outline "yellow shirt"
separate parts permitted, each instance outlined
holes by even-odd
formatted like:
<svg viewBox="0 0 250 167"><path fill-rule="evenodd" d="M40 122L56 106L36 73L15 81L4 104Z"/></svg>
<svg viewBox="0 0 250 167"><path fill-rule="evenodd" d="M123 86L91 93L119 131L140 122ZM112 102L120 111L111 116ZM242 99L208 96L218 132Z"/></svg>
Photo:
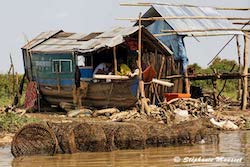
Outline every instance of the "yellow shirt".
<svg viewBox="0 0 250 167"><path fill-rule="evenodd" d="M125 64L121 64L120 69L120 75L124 76L132 74L131 73L131 69Z"/></svg>

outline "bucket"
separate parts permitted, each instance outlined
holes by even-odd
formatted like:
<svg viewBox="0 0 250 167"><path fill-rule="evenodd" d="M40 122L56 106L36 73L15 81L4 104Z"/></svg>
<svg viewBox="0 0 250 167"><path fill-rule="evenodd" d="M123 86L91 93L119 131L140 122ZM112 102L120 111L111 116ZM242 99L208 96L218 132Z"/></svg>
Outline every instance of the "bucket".
<svg viewBox="0 0 250 167"><path fill-rule="evenodd" d="M183 93L165 93L164 95L166 99L166 101L169 101L176 98L190 98L191 96L191 94Z"/></svg>

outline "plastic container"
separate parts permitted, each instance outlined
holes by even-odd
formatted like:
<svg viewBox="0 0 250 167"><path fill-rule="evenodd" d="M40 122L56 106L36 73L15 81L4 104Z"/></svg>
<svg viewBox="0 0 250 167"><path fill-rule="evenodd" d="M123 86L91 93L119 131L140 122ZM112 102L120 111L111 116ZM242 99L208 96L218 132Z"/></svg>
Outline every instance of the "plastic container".
<svg viewBox="0 0 250 167"><path fill-rule="evenodd" d="M191 96L191 94L181 93L165 93L164 95L166 99L166 101L169 101L176 98L190 98Z"/></svg>

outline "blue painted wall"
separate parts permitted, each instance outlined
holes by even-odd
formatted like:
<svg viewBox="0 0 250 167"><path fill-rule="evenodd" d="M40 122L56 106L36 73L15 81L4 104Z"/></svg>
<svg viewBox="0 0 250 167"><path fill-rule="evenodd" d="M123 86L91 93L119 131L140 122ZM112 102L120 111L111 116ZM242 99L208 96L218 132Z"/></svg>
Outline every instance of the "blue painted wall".
<svg viewBox="0 0 250 167"><path fill-rule="evenodd" d="M188 60L185 47L184 42L183 40L184 36L176 35L168 35L170 36L166 36L156 37L173 51L175 60L180 61L181 61L183 65L183 70L188 64ZM172 28L166 21L162 20L156 20L158 21L154 21L153 23L146 27L152 34L158 34L162 33L161 30L173 30Z"/></svg>
<svg viewBox="0 0 250 167"><path fill-rule="evenodd" d="M54 54L36 53L32 55L32 71L33 79L41 84L49 85L53 85L54 86L60 84L60 86L71 86L76 83L75 82L75 68L76 62L72 54L70 53L63 53L65 54L56 53ZM59 73L53 72L53 60L59 60L57 59L71 60L72 62L72 70L71 72L67 72Z"/></svg>

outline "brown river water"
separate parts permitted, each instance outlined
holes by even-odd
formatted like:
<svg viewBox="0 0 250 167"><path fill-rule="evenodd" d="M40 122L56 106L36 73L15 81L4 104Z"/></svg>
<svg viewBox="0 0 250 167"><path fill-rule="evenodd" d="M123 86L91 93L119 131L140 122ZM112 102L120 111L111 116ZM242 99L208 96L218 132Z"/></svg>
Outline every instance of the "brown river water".
<svg viewBox="0 0 250 167"><path fill-rule="evenodd" d="M64 154L60 154L53 156L36 156L22 157L14 159L10 152L10 147L0 148L0 167L12 166L15 167L67 167L80 167L85 166L89 167L110 166L130 166L145 166L156 167L160 166L169 167L173 166L176 167L191 167L195 166L216 167L233 166L231 167L244 166L250 166L250 131L236 131L232 132L220 132L220 143L218 144L187 146L181 146L158 148L149 148L142 150L120 150L111 152L91 153Z"/></svg>

